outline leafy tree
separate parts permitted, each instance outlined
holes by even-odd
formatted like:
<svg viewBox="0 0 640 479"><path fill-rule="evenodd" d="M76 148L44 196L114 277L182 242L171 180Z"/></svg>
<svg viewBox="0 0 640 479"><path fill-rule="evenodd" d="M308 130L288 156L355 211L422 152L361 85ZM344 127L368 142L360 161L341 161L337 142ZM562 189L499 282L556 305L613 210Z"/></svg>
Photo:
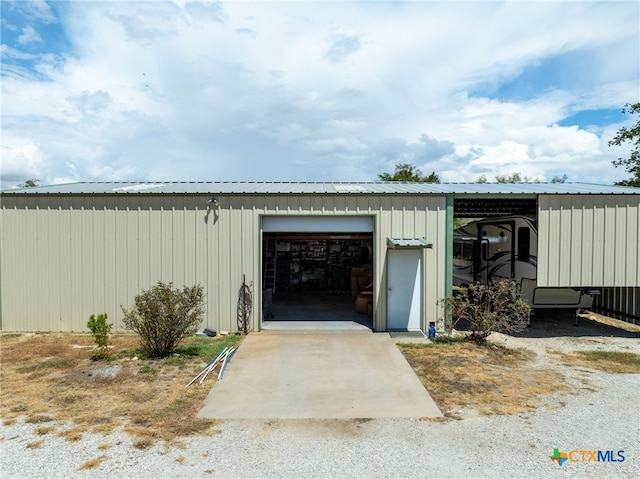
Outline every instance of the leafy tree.
<svg viewBox="0 0 640 479"><path fill-rule="evenodd" d="M467 339L480 344L485 342L488 336L493 332L517 332L526 329L529 322L531 307L527 302L521 299L516 281L505 279L493 281L487 284L479 283L474 283L460 289L452 296L444 298L440 301L446 315L454 319L454 324L463 321L467 323L471 332Z"/></svg>
<svg viewBox="0 0 640 479"><path fill-rule="evenodd" d="M640 117L631 128L623 127L619 130L614 138L608 142L608 146L619 146L628 141L633 145L631 153L629 158L619 158L611 163L616 167L624 166L626 172L633 176L627 180L625 180L615 183L618 185L625 186L640 187ZM626 104L622 111L623 114L640 114L640 102L633 104Z"/></svg>
<svg viewBox="0 0 640 479"><path fill-rule="evenodd" d="M509 175L496 175L495 178L496 182L504 184L511 183L536 183L540 182L525 176L523 177L519 172L515 172ZM487 177L484 174L476 178L475 183L482 184L488 183Z"/></svg>
<svg viewBox="0 0 640 479"><path fill-rule="evenodd" d="M440 179L438 175L433 171L428 175L423 177L423 181L426 183L440 183Z"/></svg>
<svg viewBox="0 0 640 479"><path fill-rule="evenodd" d="M508 183L536 183L540 181L538 181L522 175L516 171L510 175L496 175L496 182L505 184Z"/></svg>
<svg viewBox="0 0 640 479"><path fill-rule="evenodd" d="M34 187L38 186L38 184L40 180L38 179L29 179L24 182L17 185L20 188L27 188Z"/></svg>
<svg viewBox="0 0 640 479"><path fill-rule="evenodd" d="M496 175L495 179L497 183L503 183L501 184L512 183L520 183L523 181L521 176L520 173L515 172L510 175Z"/></svg>
<svg viewBox="0 0 640 479"><path fill-rule="evenodd" d="M135 305L132 309L128 310L121 306L124 315L123 322L127 328L134 331L140 336L145 353L151 358L161 358L169 356L181 340L195 333L200 322L204 311L203 300L203 289L201 285L185 287L181 290L172 288L172 283L164 283L160 281L149 290L143 292L135 297Z"/></svg>
<svg viewBox="0 0 640 479"><path fill-rule="evenodd" d="M432 183L440 183L440 179L436 173L434 172L428 175L423 175L420 169L409 163L400 163L395 165L395 170L394 174L384 173L378 175L379 180L384 181L400 181L409 182Z"/></svg>
<svg viewBox="0 0 640 479"><path fill-rule="evenodd" d="M562 177L560 177L556 175L551 181L552 184L561 183L565 183L568 178L569 177L565 174L564 173Z"/></svg>

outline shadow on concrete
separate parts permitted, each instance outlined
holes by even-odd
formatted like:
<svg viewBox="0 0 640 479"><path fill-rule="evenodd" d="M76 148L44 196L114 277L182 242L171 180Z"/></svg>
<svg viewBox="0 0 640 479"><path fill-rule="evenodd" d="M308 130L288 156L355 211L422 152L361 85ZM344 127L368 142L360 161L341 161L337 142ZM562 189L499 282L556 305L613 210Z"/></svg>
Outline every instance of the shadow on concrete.
<svg viewBox="0 0 640 479"><path fill-rule="evenodd" d="M324 291L308 291L280 290L273 297L272 309L273 317L264 321L270 324L282 322L298 322L302 321L315 322L335 322L356 323L372 330L372 319L366 314L362 314L355 311L355 304L349 292L334 294Z"/></svg>

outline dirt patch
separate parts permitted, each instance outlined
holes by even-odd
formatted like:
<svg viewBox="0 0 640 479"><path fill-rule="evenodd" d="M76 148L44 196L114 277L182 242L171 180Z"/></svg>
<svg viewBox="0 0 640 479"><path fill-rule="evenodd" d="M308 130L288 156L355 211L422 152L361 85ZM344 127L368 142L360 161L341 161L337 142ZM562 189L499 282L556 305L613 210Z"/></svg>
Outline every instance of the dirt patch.
<svg viewBox="0 0 640 479"><path fill-rule="evenodd" d="M537 370L533 364L534 353L524 349L511 349L497 345L479 346L470 342L461 342L452 344L436 344L428 346L400 345L403 353L445 416L459 418L482 414L513 414L536 410L540 405L542 396L548 394L567 390L560 377L550 376L544 372Z"/></svg>
<svg viewBox="0 0 640 479"><path fill-rule="evenodd" d="M47 423L41 434L56 434L70 441L79 441L86 432L108 434L119 428L138 439L139 447L148 447L159 439L171 442L195 434L212 434L217 421L197 419L197 413L215 380L213 375L202 385L185 386L215 354L230 342L235 342L240 338L189 338L182 347L183 353L160 360L141 359L137 348L140 342L135 335L114 335L110 340L111 361L95 361L91 359L93 338L87 335L71 334L29 334L3 336L0 347L2 357L0 409L5 424L10 424L22 416L27 423Z"/></svg>
<svg viewBox="0 0 640 479"><path fill-rule="evenodd" d="M639 327L590 313L581 314L576 321L575 316L564 311L545 311L535 314L529 329L517 335L493 334L489 338L493 346L483 347L467 342L426 346L413 344L400 345L403 353L444 414L449 417L461 418L483 414L515 414L534 410L543 406L549 408L561 407L563 402L556 393L573 394L596 391L601 387L593 377L596 370L611 373L640 373L637 361L640 356Z"/></svg>
<svg viewBox="0 0 640 479"><path fill-rule="evenodd" d="M121 372L123 368L117 364L112 366L100 366L84 369L74 369L63 376L66 381L71 381L92 382L98 380L111 380L116 378Z"/></svg>

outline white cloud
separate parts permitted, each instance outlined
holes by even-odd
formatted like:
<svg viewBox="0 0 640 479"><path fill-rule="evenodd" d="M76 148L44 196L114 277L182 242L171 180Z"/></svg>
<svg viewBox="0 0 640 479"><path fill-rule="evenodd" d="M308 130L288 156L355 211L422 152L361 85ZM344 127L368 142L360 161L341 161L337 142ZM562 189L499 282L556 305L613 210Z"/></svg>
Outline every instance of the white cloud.
<svg viewBox="0 0 640 479"><path fill-rule="evenodd" d="M534 167L532 164L533 160L531 156L527 145L510 141L502 141L498 145L484 148L481 156L469 162L469 166L473 168L490 170L502 174L509 174L513 172L519 172L525 176L530 176Z"/></svg>
<svg viewBox="0 0 640 479"><path fill-rule="evenodd" d="M4 138L1 148L2 164L0 170L3 180L8 188L30 179L35 179L44 180L43 175L46 177L46 165L45 156L37 144L32 143L27 140L17 138L9 139Z"/></svg>
<svg viewBox="0 0 640 479"><path fill-rule="evenodd" d="M49 24L57 23L57 19L49 4L43 0L32 0L30 1L21 1L11 2L11 5L6 5L2 8L11 8L23 12L30 21L37 21Z"/></svg>
<svg viewBox="0 0 640 479"><path fill-rule="evenodd" d="M470 2L449 4L442 2L377 3L361 2L230 2L70 2L59 19L74 49L56 57L31 55L15 45L3 45L2 119L3 145L12 148L6 138L18 137L38 148L42 156L37 165L43 180L65 179L246 180L371 180L400 160L413 162L425 172L436 171L445 181L473 180L484 172L488 178L513 172L549 179L563 170L574 179L600 178L604 183L621 179L609 162L619 155L604 145L614 126L591 130L556 126L560 120L583 108L619 108L637 94L639 28L636 21L639 7L632 3L607 4L576 2ZM579 88L543 88L522 99L488 94L552 57L571 52L585 56L574 74ZM30 12L51 23L58 21L44 2L32 5ZM35 62L35 72L26 71L26 61Z"/></svg>
<svg viewBox="0 0 640 479"><path fill-rule="evenodd" d="M22 45L28 45L34 43L42 43L42 39L36 30L31 26L27 26L22 29L22 34L18 38L18 43Z"/></svg>

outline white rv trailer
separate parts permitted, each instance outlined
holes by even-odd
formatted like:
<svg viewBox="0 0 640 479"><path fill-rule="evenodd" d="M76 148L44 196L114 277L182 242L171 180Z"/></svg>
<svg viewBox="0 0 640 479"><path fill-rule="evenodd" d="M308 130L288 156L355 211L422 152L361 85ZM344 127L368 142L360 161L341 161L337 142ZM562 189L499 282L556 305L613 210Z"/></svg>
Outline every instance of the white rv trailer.
<svg viewBox="0 0 640 479"><path fill-rule="evenodd" d="M593 292L582 288L562 287L537 287L537 229L534 219L524 216L505 216L472 222L454 231L453 256L453 278L454 286L463 286L476 282L486 283L493 279L507 278L516 281L520 288L521 296L534 308L567 308L574 309L591 308L593 303Z"/></svg>

